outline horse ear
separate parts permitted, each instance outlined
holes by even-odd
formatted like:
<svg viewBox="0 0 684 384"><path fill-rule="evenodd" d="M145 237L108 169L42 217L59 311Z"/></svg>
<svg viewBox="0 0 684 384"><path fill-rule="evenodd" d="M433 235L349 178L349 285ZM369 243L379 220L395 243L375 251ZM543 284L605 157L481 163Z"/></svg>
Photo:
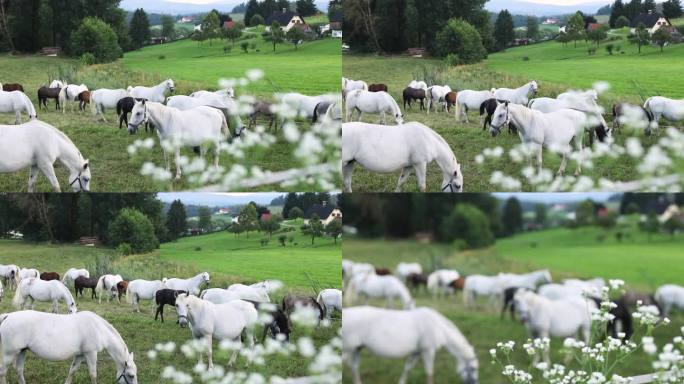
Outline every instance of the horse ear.
<svg viewBox="0 0 684 384"><path fill-rule="evenodd" d="M505 106L508 107L509 105L509 101L505 101Z"/></svg>
<svg viewBox="0 0 684 384"><path fill-rule="evenodd" d="M148 99L144 99L144 98L140 101L142 101L142 105L146 105L145 104L147 100Z"/></svg>
<svg viewBox="0 0 684 384"><path fill-rule="evenodd" d="M84 170L88 169L89 164L89 160L87 158L84 163L83 168Z"/></svg>

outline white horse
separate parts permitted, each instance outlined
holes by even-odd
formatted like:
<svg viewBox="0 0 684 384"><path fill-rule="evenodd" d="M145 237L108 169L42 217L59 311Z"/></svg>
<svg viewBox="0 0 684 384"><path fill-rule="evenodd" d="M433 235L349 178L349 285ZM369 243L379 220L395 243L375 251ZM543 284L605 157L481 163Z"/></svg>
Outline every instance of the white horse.
<svg viewBox="0 0 684 384"><path fill-rule="evenodd" d="M663 310L663 315L668 315L672 309L677 309L684 310L684 287L673 284L668 284L660 287L656 290L655 297L656 300Z"/></svg>
<svg viewBox="0 0 684 384"><path fill-rule="evenodd" d="M212 349L212 340L215 338L219 340L230 340L239 342L243 331L247 330L247 338L251 346L253 342L253 335L249 326L249 320L259 316L254 306L245 306L240 303L231 302L223 304L215 304L192 295L189 296L183 293L176 296L176 306L180 326L184 327L188 325L194 338L203 340L205 344L209 369L213 368ZM233 365L237 356L237 350L235 350L228 364ZM200 352L198 361L201 365L202 357Z"/></svg>
<svg viewBox="0 0 684 384"><path fill-rule="evenodd" d="M59 301L64 301L67 307L67 312L72 314L77 312L75 300L66 286L58 280L43 281L38 278L28 278L22 280L18 285L12 303L17 309L24 309L28 300L30 309L33 309L33 305L34 301L49 302L53 302L52 312L57 314L59 307Z"/></svg>
<svg viewBox="0 0 684 384"><path fill-rule="evenodd" d="M39 278L40 273L39 270L32 268L21 268L17 274L16 277L17 282L18 282L24 279L33 278Z"/></svg>
<svg viewBox="0 0 684 384"><path fill-rule="evenodd" d="M432 292L434 297L440 294L446 295L455 291L449 286L452 282L460 278L460 274L456 270L441 269L435 271L428 275L427 282L427 289Z"/></svg>
<svg viewBox="0 0 684 384"><path fill-rule="evenodd" d="M112 297L118 296L117 284L124 280L120 275L106 274L101 276L98 280L95 290L98 298L98 303L101 303L102 297L104 292L109 292L109 295L107 295L107 302L109 302Z"/></svg>
<svg viewBox="0 0 684 384"><path fill-rule="evenodd" d="M21 311L0 315L0 337L2 348L2 366L0 366L0 384L6 384L7 370L13 363L17 372L19 384L25 384L24 373L24 365L26 354L29 350L39 358L51 361L61 361L73 358L65 384L71 384L74 375L84 360L87 364L91 383L97 384L97 353L105 349L112 358L116 366L116 384L138 384L137 371L133 354L129 352L124 340L113 326L97 314L87 311L69 315L62 315L31 311ZM55 379L53 371L51 378Z"/></svg>
<svg viewBox="0 0 684 384"><path fill-rule="evenodd" d="M659 96L655 96L646 100L643 107L653 115L653 120L656 130L657 130L659 122L662 117L669 121L674 122L684 121L684 99L678 100L668 98Z"/></svg>
<svg viewBox="0 0 684 384"><path fill-rule="evenodd" d="M224 96L226 97L233 98L235 97L235 93L234 89L229 87L229 88L222 89L217 91L210 91L202 90L194 92L189 95L191 97L204 97L214 95Z"/></svg>
<svg viewBox="0 0 684 384"><path fill-rule="evenodd" d="M561 284L545 284L540 286L537 292L540 296L544 297L551 300L556 300L570 298L583 298L586 291L582 288L577 286L569 286ZM586 292L588 293L592 291Z"/></svg>
<svg viewBox="0 0 684 384"><path fill-rule="evenodd" d="M368 85L365 81L359 80L354 80L343 77L342 80L342 84L343 98L346 98L346 95L351 91L359 89L360 90L364 90L368 91Z"/></svg>
<svg viewBox="0 0 684 384"><path fill-rule="evenodd" d="M390 308L394 307L394 301L398 298L402 303L404 309L414 308L415 304L408 289L397 277L389 275L385 276L380 276L373 274L368 274L364 275L357 275L351 278L347 290L348 299L350 303L354 303L360 295L364 297L367 305L369 298L379 299L386 298L386 305Z"/></svg>
<svg viewBox="0 0 684 384"><path fill-rule="evenodd" d="M200 287L204 284L210 285L210 276L208 272L202 272L191 278L186 279L174 278L164 279L162 280L164 287L170 289L187 291L191 295L199 295L200 291Z"/></svg>
<svg viewBox="0 0 684 384"><path fill-rule="evenodd" d="M494 98L494 94L489 90L480 91L468 90L464 90L457 93L456 115L461 117L461 122L465 117L465 123L469 122L467 113L469 109L478 110L484 101Z"/></svg>
<svg viewBox="0 0 684 384"><path fill-rule="evenodd" d="M587 116L588 120L587 124L591 131L596 131L600 141L604 142L606 137L612 137L612 126L608 125L603 116L604 109L596 103L591 96L587 96L582 93L575 94L571 92L566 94L566 97L562 99L555 99L543 97L530 100L527 106L531 109L546 113L556 112L565 109L572 109L584 112ZM599 131L599 126L603 128Z"/></svg>
<svg viewBox="0 0 684 384"><path fill-rule="evenodd" d="M433 384L434 360L437 351L444 347L456 360L456 371L464 384L478 384L478 361L474 349L455 325L445 317L433 309L423 307L410 310L390 310L365 306L361 307L344 308L342 325L342 346L343 358L352 370L354 384L361 384L360 369L361 349L366 348L374 355L385 358L395 359L407 357L402 375L399 380L400 384L406 383L408 374L421 356L427 376L427 384Z"/></svg>
<svg viewBox="0 0 684 384"><path fill-rule="evenodd" d="M601 278L594 278L589 280L571 279L567 279L563 280L563 285L572 287L576 287L590 291L594 291L599 294L606 285L605 279Z"/></svg>
<svg viewBox="0 0 684 384"><path fill-rule="evenodd" d="M84 269L70 268L64 274L62 278L62 283L66 284L72 281L81 276L85 277L86 278L90 278L90 274L88 270Z"/></svg>
<svg viewBox="0 0 684 384"><path fill-rule="evenodd" d="M327 95L310 96L292 92L293 93L288 93L276 95L276 98L282 103L296 111L297 115L310 121L315 114L315 109L318 104L322 102L335 102L336 100ZM284 122L284 116L281 120L281 126Z"/></svg>
<svg viewBox="0 0 684 384"><path fill-rule="evenodd" d="M8 287L13 289L16 288L16 283L20 268L16 265L9 264L11 265L0 265L0 276L5 282Z"/></svg>
<svg viewBox="0 0 684 384"><path fill-rule="evenodd" d="M139 305L139 300L152 300L152 306L155 307L155 295L158 290L163 288L162 280L154 280L152 281L140 279L135 279L137 280L130 281L127 286L126 295L129 303L134 307L134 311L140 312Z"/></svg>
<svg viewBox="0 0 684 384"><path fill-rule="evenodd" d="M84 84L79 85L73 84L68 84L61 88L60 92L58 96L60 104L62 108L63 114L66 113L67 100L72 103L68 103L72 106L72 112L74 107L74 103L79 101L78 99L78 95L85 91L88 91L88 87Z"/></svg>
<svg viewBox="0 0 684 384"><path fill-rule="evenodd" d="M556 300L550 300L528 290L518 290L514 297L514 302L517 313L533 338L542 338L557 337L561 338L574 337L580 332L585 343L589 342L591 331L591 315L596 306L593 300L586 300L580 297L572 297ZM544 352L544 360L549 363L549 352L547 348Z"/></svg>
<svg viewBox="0 0 684 384"><path fill-rule="evenodd" d="M39 170L44 174L55 192L62 192L54 170L53 164L58 160L69 170L68 182L74 191L88 191L91 178L91 174L88 160L84 159L78 149L68 137L56 128L44 122L35 120L30 122L16 126L8 126L0 125L0 173L9 173L19 171L30 166L30 173L28 185L28 191L33 192L35 183L37 179Z"/></svg>
<svg viewBox="0 0 684 384"><path fill-rule="evenodd" d="M181 180L180 147L202 147L201 156L205 153L204 145L209 142L214 148L214 167L219 168L220 143L230 136L230 133L225 115L220 111L212 107L200 106L189 110L183 111L155 102L147 102L144 100L136 102L133 108L128 128L129 134L134 134L140 125L149 119L157 129L157 133L161 142L168 142L174 149L174 157L176 165L176 180ZM167 170L171 169L167 154L166 145L161 145Z"/></svg>
<svg viewBox="0 0 684 384"><path fill-rule="evenodd" d="M20 91L13 91L7 92L2 90L2 86L0 83L0 113L15 113L15 124L22 124L21 116L21 112L25 112L31 121L37 119L37 114L33 104L26 94Z"/></svg>
<svg viewBox="0 0 684 384"><path fill-rule="evenodd" d="M106 89L99 89L92 92L90 101L92 114L95 119L99 115L102 120L106 122L105 113L106 108L116 108L118 101L123 98L128 97L129 93L123 89Z"/></svg>
<svg viewBox="0 0 684 384"><path fill-rule="evenodd" d="M327 317L330 317L331 313L335 310L342 312L342 291L338 289L322 289L317 296L317 301L321 307L324 311Z"/></svg>
<svg viewBox="0 0 684 384"><path fill-rule="evenodd" d="M536 153L538 173L542 171L542 150L544 146L562 152L562 160L558 172L559 176L564 173L568 159L572 150L570 143L574 139L577 152L582 152L582 140L584 132L589 123L588 117L582 112L575 110L565 109L547 114L533 110L521 105L506 102L498 106L493 116L490 131L493 136L498 135L502 126L512 122L518 128L521 139ZM577 160L577 167L575 175L580 175L582 160L580 155Z"/></svg>
<svg viewBox="0 0 684 384"><path fill-rule="evenodd" d="M428 88L427 84L425 81L421 81L413 80L408 84L408 87L416 89L421 89L427 92Z"/></svg>
<svg viewBox="0 0 684 384"><path fill-rule="evenodd" d="M401 173L395 192L399 192L412 173L416 173L418 185L421 192L427 192L427 166L435 160L442 172L443 180L441 184L441 192L462 192L463 184L463 175L460 169L460 165L449 145L440 135L428 127L418 122L411 122L396 126L388 126L356 122L342 124L342 155L344 192L352 192L352 173L354 167L357 163L369 171L379 173L391 173L401 169Z"/></svg>
<svg viewBox="0 0 684 384"><path fill-rule="evenodd" d="M578 90L572 90L559 94L556 98L559 100L564 100L583 99L589 102L598 103L599 96L597 91L593 89L584 91Z"/></svg>
<svg viewBox="0 0 684 384"><path fill-rule="evenodd" d="M469 306L473 305L478 296L482 296L489 297L490 305L494 304L496 299L500 298L503 292L503 289L501 285L499 276L471 275L465 277L463 292L463 300L465 305Z"/></svg>
<svg viewBox="0 0 684 384"><path fill-rule="evenodd" d="M277 280L265 280L255 283L254 283L249 286L255 288L264 290L269 294L277 291L283 287L283 283L281 281Z"/></svg>
<svg viewBox="0 0 684 384"><path fill-rule="evenodd" d="M502 288L502 290L513 287L520 288L526 288L532 290L536 289L537 285L551 283L552 281L552 276L548 270L544 269L545 270L539 270L524 274L500 273L497 277Z"/></svg>
<svg viewBox="0 0 684 384"><path fill-rule="evenodd" d="M49 88L64 88L64 87L67 83L66 81L55 79L50 83Z"/></svg>
<svg viewBox="0 0 684 384"><path fill-rule="evenodd" d="M395 270L395 273L400 279L405 280L409 275L414 274L422 274L423 270L421 264L416 262L399 262Z"/></svg>
<svg viewBox="0 0 684 384"><path fill-rule="evenodd" d="M241 299L251 300L259 302L270 302L269 292L267 288L263 287L248 286L243 284L231 284L226 290L234 292L239 295Z"/></svg>
<svg viewBox="0 0 684 384"><path fill-rule="evenodd" d="M377 92L373 92L362 90L354 90L347 94L346 105L346 121L353 121L353 113L358 110L358 121L361 120L363 113L380 114L380 121L384 126L386 123L385 113L391 114L397 124L403 124L403 119L400 108L392 96L388 93L383 91Z"/></svg>
<svg viewBox="0 0 684 384"><path fill-rule="evenodd" d="M192 109L201 106L207 106L219 109L223 112L228 122L229 122L233 125L235 135L239 137L244 127L244 125L238 113L238 109L237 105L233 99L225 96L221 96L213 93L209 93L201 96L191 97L192 96L179 95L168 97L167 100L166 105L183 111Z"/></svg>
<svg viewBox="0 0 684 384"><path fill-rule="evenodd" d="M4 287L0 279L0 301L4 296Z"/></svg>
<svg viewBox="0 0 684 384"><path fill-rule="evenodd" d="M443 107L446 111L446 103L445 98L447 94L453 90L447 85L441 86L437 85L433 85L427 89L427 93L426 93L428 101L427 110L427 114L429 114L431 107L433 103L443 103Z"/></svg>
<svg viewBox="0 0 684 384"><path fill-rule="evenodd" d="M242 295L236 291L232 291L227 289L217 288L210 288L202 291L199 297L204 300L210 301L215 304L223 304L235 300L250 300L259 302L259 295Z"/></svg>
<svg viewBox="0 0 684 384"><path fill-rule="evenodd" d="M538 91L538 86L537 82L533 80L524 85L520 87L515 89L505 88L499 88L494 91L494 97L501 100L506 100L512 103L522 105L527 105L529 101L529 95L536 95Z"/></svg>
<svg viewBox="0 0 684 384"><path fill-rule="evenodd" d="M165 95L168 92L174 92L175 88L175 85L172 79L168 79L153 87L137 86L136 87L128 86L127 91L131 97L145 99L154 102L163 103L166 98Z"/></svg>

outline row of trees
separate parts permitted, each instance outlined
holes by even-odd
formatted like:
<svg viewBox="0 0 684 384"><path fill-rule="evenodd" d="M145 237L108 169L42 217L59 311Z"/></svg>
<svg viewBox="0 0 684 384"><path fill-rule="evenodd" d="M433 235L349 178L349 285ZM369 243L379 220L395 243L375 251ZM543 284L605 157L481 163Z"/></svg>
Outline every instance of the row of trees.
<svg viewBox="0 0 684 384"><path fill-rule="evenodd" d="M623 0L617 0L611 5L609 24L611 28L619 28L625 26L624 20L634 20L640 13L655 13L657 10L657 6L655 0L631 0L628 2L623 2ZM682 16L682 11L681 0L668 0L662 3L662 11L664 16L670 18L677 18Z"/></svg>
<svg viewBox="0 0 684 384"><path fill-rule="evenodd" d="M249 21L251 26L258 25L251 22L260 20L262 25L264 19L269 17L273 12L285 10L295 11L302 16L311 16L319 13L314 0L297 0L292 2L285 0L251 0L246 4L244 20ZM254 19L255 16L260 16L256 19Z"/></svg>

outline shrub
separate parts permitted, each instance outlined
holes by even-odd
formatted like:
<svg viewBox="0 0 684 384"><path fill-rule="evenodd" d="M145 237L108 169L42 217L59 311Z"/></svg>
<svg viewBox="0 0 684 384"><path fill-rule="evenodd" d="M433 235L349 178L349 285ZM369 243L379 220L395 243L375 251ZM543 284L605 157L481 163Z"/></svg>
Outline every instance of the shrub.
<svg viewBox="0 0 684 384"><path fill-rule="evenodd" d="M613 55L614 45L612 44L607 44L605 47L605 48L609 55Z"/></svg>
<svg viewBox="0 0 684 384"><path fill-rule="evenodd" d="M523 56L522 61L530 61L530 60L529 56Z"/></svg>
<svg viewBox="0 0 684 384"><path fill-rule="evenodd" d="M460 60L457 54L456 54L451 53L446 56L445 61L446 65L451 66L455 66L459 64Z"/></svg>
<svg viewBox="0 0 684 384"><path fill-rule="evenodd" d="M166 59L166 56L162 54L163 55L159 55L158 58L159 60L163 60Z"/></svg>
<svg viewBox="0 0 684 384"><path fill-rule="evenodd" d="M227 54L231 52L232 48L231 46L227 45L223 47L224 54Z"/></svg>
<svg viewBox="0 0 684 384"><path fill-rule="evenodd" d="M449 242L453 242L458 239L462 239L469 248L478 248L487 246L493 244L494 240L494 236L491 230L489 219L480 209L470 204L464 203L455 206L449 215L444 220L440 229L440 237L442 241Z"/></svg>
<svg viewBox="0 0 684 384"><path fill-rule="evenodd" d="M116 34L108 24L98 18L90 17L86 17L76 31L71 36L71 47L74 54L79 57L86 53L90 53L94 56L97 63L103 63L110 62L122 57L122 51L118 44L118 39Z"/></svg>
<svg viewBox="0 0 684 384"><path fill-rule="evenodd" d="M240 44L240 47L244 53L247 53L248 51L249 43L245 41Z"/></svg>
<svg viewBox="0 0 684 384"><path fill-rule="evenodd" d="M261 15L257 14L255 14L249 21L249 25L252 26L254 26L263 25L265 21L264 22L264 18Z"/></svg>
<svg viewBox="0 0 684 384"><path fill-rule="evenodd" d="M79 60L84 65L92 65L97 63L97 60L93 54L89 52L85 52L87 53L82 54Z"/></svg>
<svg viewBox="0 0 684 384"><path fill-rule="evenodd" d="M436 39L437 52L439 56L445 57L451 53L456 54L459 59L459 64L469 64L478 62L486 58L487 54L486 50L483 45L481 37L478 31L469 23L461 19L451 19L445 27L437 34Z"/></svg>
<svg viewBox="0 0 684 384"><path fill-rule="evenodd" d="M124 208L119 213L111 222L108 229L110 243L117 248L121 244L126 243L130 245L132 253L143 253L158 248L159 242L155 235L154 227L149 219L142 213L136 209L128 208Z"/></svg>
<svg viewBox="0 0 684 384"><path fill-rule="evenodd" d="M615 25L615 27L618 28L628 27L630 25L630 21L627 17L623 16L621 16L616 20Z"/></svg>
<svg viewBox="0 0 684 384"><path fill-rule="evenodd" d="M292 208L291 208L288 214L288 218L290 219L294 219L301 218L304 216L304 213L302 209L296 206Z"/></svg>
<svg viewBox="0 0 684 384"><path fill-rule="evenodd" d="M278 238L278 240L281 246L285 246L286 240L287 240L287 236L283 235L280 235Z"/></svg>
<svg viewBox="0 0 684 384"><path fill-rule="evenodd" d="M590 55L594 55L596 52L596 47L591 47L587 49L588 54Z"/></svg>
<svg viewBox="0 0 684 384"><path fill-rule="evenodd" d="M202 247L201 246L197 246L193 249L198 252L201 251L202 251Z"/></svg>
<svg viewBox="0 0 684 384"><path fill-rule="evenodd" d="M122 243L117 247L117 251L120 255L125 256L132 254L132 248L130 244L126 243Z"/></svg>

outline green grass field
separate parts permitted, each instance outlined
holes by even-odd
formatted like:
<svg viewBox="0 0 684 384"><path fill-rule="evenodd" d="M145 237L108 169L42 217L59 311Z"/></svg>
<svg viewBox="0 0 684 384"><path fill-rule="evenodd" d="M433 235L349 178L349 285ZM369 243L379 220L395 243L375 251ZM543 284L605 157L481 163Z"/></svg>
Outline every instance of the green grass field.
<svg viewBox="0 0 684 384"><path fill-rule="evenodd" d="M571 277L590 278L598 276L625 279L629 287L651 293L656 286L666 283L684 284L681 250L684 240L681 236L673 239L665 235L654 235L649 244L645 236L628 228L622 229L632 237L619 245L610 232L603 241L597 240L603 231L596 228L574 229L557 229L525 234L498 241L494 247L483 250L459 252L450 246L438 244L428 246L411 241L388 241L365 239L345 239L343 258L393 268L401 261L418 261L429 271L437 267L453 268L465 275L477 273L494 274L502 271L519 273L541 268L549 268L552 272L554 280ZM475 310L463 307L461 294L448 299L434 299L425 292L414 292L418 306L429 306L437 309L455 323L475 348L480 364L480 382L491 384L507 383L497 366L492 364L488 351L500 341L513 340L520 346L528 337L523 325L508 318L500 319L498 310L488 308L483 300ZM403 361L377 358L364 351L361 361L363 379L368 382L393 382L401 375ZM447 352L440 351L435 362L435 383L457 382L453 359ZM650 360L640 351L619 369L619 375L637 375L650 372ZM679 329L684 323L684 315L680 313L673 316L673 324L657 330L656 341L660 346L680 333ZM419 363L410 376L409 383L423 383L426 375ZM525 353L518 351L513 359L520 368L527 368ZM562 340L552 340L552 350L558 351ZM349 369L345 367L344 383L351 383ZM552 356L552 360L562 363L562 356ZM372 304L382 306L382 301Z"/></svg>
<svg viewBox="0 0 684 384"><path fill-rule="evenodd" d="M110 322L121 334L130 349L134 353L139 376L138 383L162 383L161 372L165 366L171 364L182 370L191 371L197 360L188 360L178 351L170 357L162 360L150 360L146 353L158 343L172 341L179 346L192 338L188 329L181 329L176 323L175 311L167 306L165 311L166 323L154 322L150 303L143 301L141 305L141 313L132 313L130 305L124 301L98 304L87 291L84 298L77 298L78 309L96 312ZM0 240L0 263L6 264L13 263L27 267L34 267L42 271L57 271L61 276L69 267L88 267L99 257L115 257L114 251L104 248L26 243L20 241ZM157 279L163 276L189 277L201 271L187 258L182 262L169 261L166 257L160 257L160 251L150 254L116 258L113 263L111 272L120 273L126 279L140 278L147 279ZM221 269L221 265L227 265L222 259L204 266L211 274L212 286L217 287L236 281L254 281L258 277L267 276L277 278L273 273L286 270L282 266L269 270L266 264L262 263L260 255L254 254L252 258L230 263L235 269ZM302 358L294 356L268 357L265 365L245 368L244 361L239 360L233 369L248 370L268 375L301 376L307 373L308 362ZM49 362L37 359L29 352L25 370L27 382L41 383L64 381L71 361ZM114 364L106 352L98 354L98 382L115 382ZM316 329L312 334L315 344L320 346L336 334L340 319L336 317L332 327ZM273 300L278 302L285 291L312 294L308 284L298 285L296 279L288 280L286 287L274 295ZM11 306L12 291L5 289L5 297L0 304L0 312L8 312L16 310ZM328 281L326 268L308 270L313 280ZM296 251L291 254L283 254L278 264L297 266ZM79 384L91 383L84 365L78 372L74 383ZM251 263L259 263L264 269L264 274L242 274L241 267L249 271ZM218 365L227 366L228 357L219 351L216 343L214 361ZM329 266L337 268L337 282L335 286L339 286L339 247L336 258L331 251ZM36 310L49 311L51 303L36 303ZM294 327L293 341L304 334L305 330ZM13 370L9 370L8 383L18 383ZM290 264L290 257L296 260Z"/></svg>
<svg viewBox="0 0 684 384"><path fill-rule="evenodd" d="M369 83L383 83L387 85L390 93L400 105L406 121L416 121L426 124L444 137L454 152L461 166L464 177L464 191L469 192L491 191L499 188L489 183L491 172L498 170L510 175L519 176L522 166L510 161L507 156L478 165L474 158L486 148L501 146L506 150L520 143L519 137L505 132L493 139L488 131L483 131L479 121L479 111L469 111L470 123L458 122L453 113L432 112L428 115L415 104L412 109L404 109L402 103L402 91L413 78L423 78L425 72L432 74L441 71L452 89L489 89L493 87L517 87L529 81L528 77L510 74L490 69L487 63L445 69L440 60L402 57L344 55L343 63L344 76L354 79L361 79ZM635 163L631 158L604 159L592 169L583 168L583 174L596 177L604 177L614 180L631 180L636 176ZM394 190L399 176L399 172L384 175L367 172L357 165L354 170L352 187L354 191L390 192ZM427 191L438 192L443 176L438 166L434 163L428 167ZM539 79L539 96L554 96L566 90L567 86ZM557 171L561 157L545 150L543 157L544 167ZM407 192L418 191L415 176L411 176L402 189ZM614 138L621 145L629 136L626 130ZM362 121L378 123L379 115L365 115ZM606 107L611 105L615 99L609 95L599 101ZM642 144L647 147L656 141L655 137L647 138L642 135ZM576 164L570 160L567 171L574 172ZM523 191L529 191L531 187L523 183ZM393 120L388 118L388 124L394 124ZM607 115L609 123L612 119Z"/></svg>
<svg viewBox="0 0 684 384"><path fill-rule="evenodd" d="M254 84L254 88L236 90L240 94L254 94L262 98L270 98L274 91L296 91L312 95L339 90L340 56L338 39L329 39L303 44L296 53L293 48L281 45L275 55L260 44L261 52L242 54L237 46L229 55L224 55L222 49L224 42L216 41L213 46L198 47L190 40L149 47L127 54L124 59L112 64L75 68L78 64L74 60L53 57L0 55L0 83L17 82L23 84L25 91L38 108L36 89L61 73L68 73L73 83L85 83L91 90L101 88L125 88L131 84L155 85L171 76L176 84L176 94L187 94L200 89L218 89L218 79L222 77L242 77L247 69L261 67L267 72L267 79ZM159 166L164 164L161 148L157 145L149 153L131 158L126 149L137 139L151 137L158 143L157 134L141 132L130 136L125 129L119 130L115 111L106 111L107 123L95 122L89 110L83 113L67 111L66 115L54 111L54 101L48 110L38 111L39 119L51 124L67 134L86 158L90 159L92 174L91 191L128 192L168 190L184 190L190 187L186 181L159 184L139 174L142 164L148 160ZM246 166L256 165L265 170L279 171L299 166L299 162L292 158L293 145L276 132L277 142L269 148L251 148L245 154ZM0 191L27 191L28 169L14 174L0 174ZM56 166L58 179L63 191L68 189L66 170L59 162ZM36 191L49 191L50 187L44 177L39 176ZM0 114L0 124L14 124L14 114ZM232 161L225 154L220 162L223 167L230 168ZM182 154L195 157L189 149L184 149ZM272 190L274 186L263 186L263 190ZM243 115L243 123L247 125L247 118ZM158 57L162 54L166 56L162 61ZM292 190L298 190L299 186L291 186Z"/></svg>

